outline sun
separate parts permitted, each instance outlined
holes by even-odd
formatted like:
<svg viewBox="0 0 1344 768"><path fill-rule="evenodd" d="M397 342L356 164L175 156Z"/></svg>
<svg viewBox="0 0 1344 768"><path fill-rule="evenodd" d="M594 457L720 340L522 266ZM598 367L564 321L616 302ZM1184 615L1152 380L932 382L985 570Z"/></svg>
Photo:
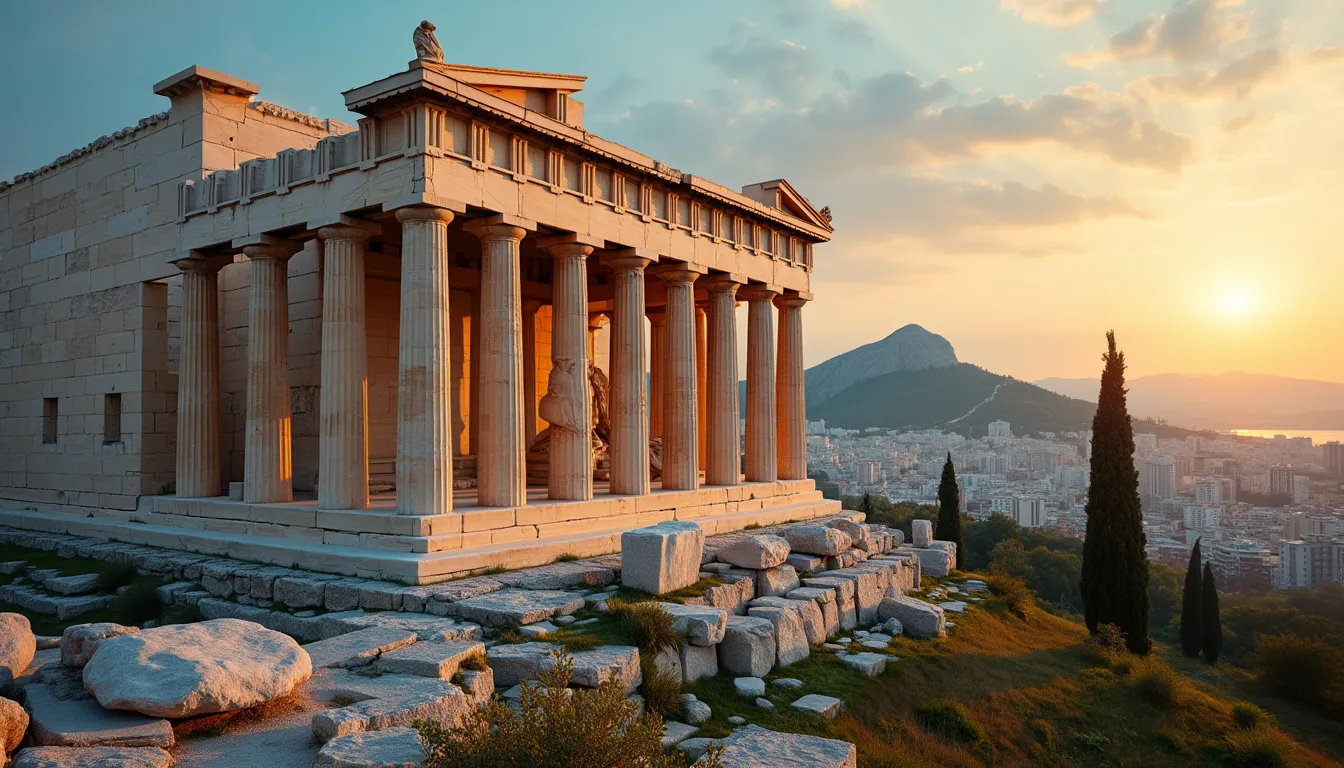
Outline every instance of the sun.
<svg viewBox="0 0 1344 768"><path fill-rule="evenodd" d="M1250 308L1250 301L1247 295L1243 292L1234 290L1224 294L1221 300L1221 304L1222 308L1226 313L1234 315L1244 315Z"/></svg>

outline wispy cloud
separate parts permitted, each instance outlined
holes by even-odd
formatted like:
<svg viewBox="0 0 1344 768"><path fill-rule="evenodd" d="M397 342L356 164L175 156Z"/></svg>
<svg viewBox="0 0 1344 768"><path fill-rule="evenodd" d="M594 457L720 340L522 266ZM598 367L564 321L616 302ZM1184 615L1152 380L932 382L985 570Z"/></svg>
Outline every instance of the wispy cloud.
<svg viewBox="0 0 1344 768"><path fill-rule="evenodd" d="M999 9L1014 14L1028 22L1057 27L1066 27L1075 25L1092 18L1098 9L1105 4L1106 0L1000 0Z"/></svg>

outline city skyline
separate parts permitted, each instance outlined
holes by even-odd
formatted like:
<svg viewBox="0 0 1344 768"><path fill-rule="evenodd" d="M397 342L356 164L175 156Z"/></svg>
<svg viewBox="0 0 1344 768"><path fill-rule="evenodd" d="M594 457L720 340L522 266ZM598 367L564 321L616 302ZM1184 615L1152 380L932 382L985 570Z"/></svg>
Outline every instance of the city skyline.
<svg viewBox="0 0 1344 768"><path fill-rule="evenodd" d="M1103 331L1115 327L1134 376L1242 370L1344 382L1344 326L1333 290L1344 278L1332 248L1344 232L1330 212L1340 207L1344 151L1336 140L1344 125L1344 9L1323 0L1096 0L982 0L952 9L917 2L799 1L718 6L696 2L657 11L598 3L577 14L545 4L388 4L375 15L338 2L316 23L297 6L270 10L268 25L249 25L248 2L230 17L150 2L136 15L90 3L12 9L1 37L12 72L40 64L47 78L16 78L11 98L17 112L45 116L0 127L8 147L0 177L11 178L164 107L143 85L195 63L258 82L262 98L316 115L348 120L339 92L406 65L406 30L425 17L446 28L494 28L518 18L506 51L485 35L453 35L449 61L589 75L584 101L589 129L689 172L739 185L772 168L835 214L836 240L817 252L817 300L808 317L808 366L915 322L950 339L962 359L1021 379L1096 375ZM51 88L85 86L89 72L114 63L120 74L73 99L51 102ZM51 39L80 39L53 56Z"/></svg>

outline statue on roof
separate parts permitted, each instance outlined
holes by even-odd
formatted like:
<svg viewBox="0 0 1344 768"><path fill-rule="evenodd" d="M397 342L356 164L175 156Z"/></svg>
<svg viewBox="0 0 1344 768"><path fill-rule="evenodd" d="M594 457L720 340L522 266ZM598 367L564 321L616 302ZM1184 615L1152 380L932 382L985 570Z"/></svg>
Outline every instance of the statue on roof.
<svg viewBox="0 0 1344 768"><path fill-rule="evenodd" d="M426 20L418 25L413 34L413 41L418 59L444 63L444 53L434 34L435 25Z"/></svg>
<svg viewBox="0 0 1344 768"><path fill-rule="evenodd" d="M819 210L819 215L829 223L833 222L833 215L830 206L825 206Z"/></svg>

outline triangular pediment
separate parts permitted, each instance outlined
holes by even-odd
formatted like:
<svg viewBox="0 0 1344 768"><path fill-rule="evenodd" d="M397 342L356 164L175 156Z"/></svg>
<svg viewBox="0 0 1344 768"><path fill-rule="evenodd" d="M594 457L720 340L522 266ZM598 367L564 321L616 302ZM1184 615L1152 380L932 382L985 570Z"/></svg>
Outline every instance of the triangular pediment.
<svg viewBox="0 0 1344 768"><path fill-rule="evenodd" d="M832 231L830 220L824 216L803 196L783 178L744 187L742 191L744 195L813 225Z"/></svg>

